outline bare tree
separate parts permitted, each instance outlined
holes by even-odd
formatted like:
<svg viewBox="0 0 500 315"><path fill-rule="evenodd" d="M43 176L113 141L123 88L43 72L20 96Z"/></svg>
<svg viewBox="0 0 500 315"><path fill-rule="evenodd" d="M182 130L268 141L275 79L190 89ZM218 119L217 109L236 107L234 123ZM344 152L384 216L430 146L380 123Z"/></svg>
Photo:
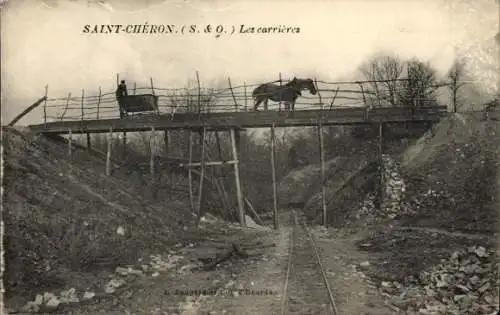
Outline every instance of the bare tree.
<svg viewBox="0 0 500 315"><path fill-rule="evenodd" d="M448 72L447 76L450 81L449 87L452 99L453 112L456 113L460 99L459 101L458 90L466 83L462 82L465 70L463 62L460 60L456 60Z"/></svg>
<svg viewBox="0 0 500 315"><path fill-rule="evenodd" d="M371 101L373 106L374 100L379 107L387 104L391 106L395 106L398 104L397 93L400 78L404 68L404 63L396 56L386 55L384 56L377 56L361 66L360 70L366 80L371 81L370 85L375 95L375 101L372 97Z"/></svg>
<svg viewBox="0 0 500 315"><path fill-rule="evenodd" d="M425 63L417 59L412 59L406 63L406 68L407 72L405 80L402 82L400 92L399 90L400 100L407 106L422 106L437 105L437 97L436 93L437 89L437 84L436 71L431 67L429 63Z"/></svg>

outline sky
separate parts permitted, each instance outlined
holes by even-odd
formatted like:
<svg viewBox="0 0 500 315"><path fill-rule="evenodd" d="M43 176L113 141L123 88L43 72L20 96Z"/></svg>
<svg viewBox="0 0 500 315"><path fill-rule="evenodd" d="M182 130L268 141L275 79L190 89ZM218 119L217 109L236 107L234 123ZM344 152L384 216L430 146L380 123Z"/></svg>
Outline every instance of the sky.
<svg viewBox="0 0 500 315"><path fill-rule="evenodd" d="M2 54L2 119L8 121L43 95L47 84L49 98L65 97L69 92L79 96L83 88L88 94L96 94L99 86L105 91L113 91L116 85L116 73L129 82L134 81L139 85L148 86L150 76L158 87L183 87L199 73L202 86L220 87L226 84L228 76L234 84L276 80L280 71L284 77L314 77L326 81L350 78L355 75L359 65L372 55L381 51L399 55L404 59L414 57L430 62L442 75L448 70L457 55L465 58L472 78L488 93L497 88L498 79L498 48L493 39L499 30L498 13L498 0L456 1L416 0L396 1L383 0L321 1L317 0L299 1L272 0L168 1L55 0L37 1L33 0L10 1L3 5L1 22ZM233 26L269 26L284 25L301 28L299 34L235 34L218 38L211 34L160 35L156 34L87 34L82 32L84 25L107 24L145 24L197 25L201 27L207 24ZM41 110L37 109L19 123L29 124L42 122Z"/></svg>

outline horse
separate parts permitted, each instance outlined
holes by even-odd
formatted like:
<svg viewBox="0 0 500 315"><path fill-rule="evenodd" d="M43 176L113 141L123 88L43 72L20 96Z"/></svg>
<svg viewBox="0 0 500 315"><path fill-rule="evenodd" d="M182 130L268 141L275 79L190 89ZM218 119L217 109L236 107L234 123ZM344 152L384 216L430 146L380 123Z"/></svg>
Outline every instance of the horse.
<svg viewBox="0 0 500 315"><path fill-rule="evenodd" d="M318 92L312 79L298 79L295 77L291 81L282 86L271 83L262 84L255 88L252 94L252 96L255 102L254 109L256 112L258 107L264 101L264 110L268 110L268 100L270 99L276 102L284 101L286 111L294 110L295 102L298 96L302 96L301 90L308 89L311 94L314 95Z"/></svg>

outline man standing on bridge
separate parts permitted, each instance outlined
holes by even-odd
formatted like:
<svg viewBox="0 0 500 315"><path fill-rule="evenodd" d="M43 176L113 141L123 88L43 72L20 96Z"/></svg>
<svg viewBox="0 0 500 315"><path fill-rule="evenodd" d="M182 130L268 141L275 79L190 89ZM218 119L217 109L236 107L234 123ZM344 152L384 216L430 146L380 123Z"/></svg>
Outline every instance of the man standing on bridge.
<svg viewBox="0 0 500 315"><path fill-rule="evenodd" d="M126 116L127 114L126 109L122 101L123 100L123 96L128 96L128 93L127 88L125 82L125 80L121 80L121 81L116 91L116 95L119 106L120 114L120 118L122 118Z"/></svg>

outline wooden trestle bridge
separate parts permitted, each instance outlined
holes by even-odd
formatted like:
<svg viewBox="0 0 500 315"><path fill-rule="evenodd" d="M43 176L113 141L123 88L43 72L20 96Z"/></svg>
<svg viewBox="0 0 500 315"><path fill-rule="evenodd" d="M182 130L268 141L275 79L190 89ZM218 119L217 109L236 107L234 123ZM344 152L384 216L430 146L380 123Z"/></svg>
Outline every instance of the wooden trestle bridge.
<svg viewBox="0 0 500 315"><path fill-rule="evenodd" d="M190 138L190 156L188 166L189 177L191 182L191 167L200 168L200 187L202 187L206 166L232 164L234 168L240 224L244 225L245 202L248 203L241 189L238 158L239 152L239 131L249 128L271 128L271 134L274 193L274 225L278 228L277 192L275 166L275 127L317 126L320 131L323 126L338 125L367 125L376 124L380 126L380 143L382 139L382 129L384 124L391 123L419 122L426 123L439 121L446 112L446 106L374 107L367 106L367 92L359 81L354 84L360 86L362 97L353 90L345 90L358 94L358 104L345 104L333 106L335 100L341 100L338 87L334 89L323 88L316 82L318 94L313 98L306 94L298 100L314 99L313 103L310 102L301 107L298 102L294 112L286 112L278 110L254 111L248 109L251 100L245 86L244 92L237 92L238 87L233 88L229 81L230 89L225 90L229 104L223 104L224 93L210 91L215 97L211 99L211 103L203 108L201 103L207 101L200 96L210 94L199 87L196 91L188 92L188 98L184 100L189 105L195 103L198 107L194 110L180 110L172 95L161 95L151 86L150 91L156 100L160 99L159 109L163 98L171 101L170 110L159 110L152 114L131 116L123 118L115 118L118 111L114 93L102 94L89 97L94 99L84 101L83 90L81 98L72 98L52 99L53 103L60 102L52 107L60 110L59 114L53 117L53 121L47 121L47 111L51 108L46 96L38 102L44 104L44 123L28 126L32 131L41 134L67 134L69 138L69 154L71 154L71 134L87 134L87 143L90 148L90 133L108 133L108 145L106 174L110 175L111 135L115 132L134 132L163 130L168 138L168 130L190 130L203 136L201 155L201 161L192 162L192 132ZM206 134L211 131L230 131L233 161L207 161L204 154ZM323 133L319 132L321 175L324 179L324 164ZM200 214L202 188L196 207L191 197L192 209ZM326 225L325 186L322 190L323 200L323 221ZM154 173L154 158L151 152L151 172ZM115 116L105 116L106 108L112 108L107 112L114 112ZM71 110L78 112L78 116L68 116ZM356 100L356 98L344 97L344 100ZM331 97L327 96L330 91L336 93ZM190 101L189 96L194 96L194 101Z"/></svg>

